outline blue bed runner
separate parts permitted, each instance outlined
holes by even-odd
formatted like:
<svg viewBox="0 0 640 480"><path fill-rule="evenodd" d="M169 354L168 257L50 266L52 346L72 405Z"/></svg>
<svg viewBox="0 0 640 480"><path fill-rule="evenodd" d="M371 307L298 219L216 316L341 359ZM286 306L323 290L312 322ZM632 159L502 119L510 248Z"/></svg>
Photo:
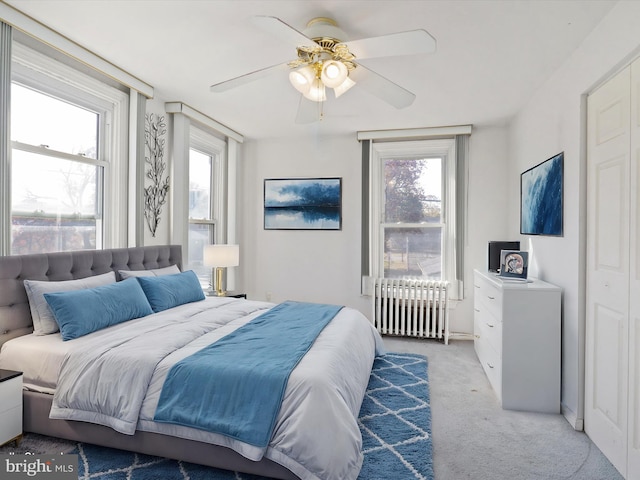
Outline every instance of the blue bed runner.
<svg viewBox="0 0 640 480"><path fill-rule="evenodd" d="M335 317L342 306L294 302L283 302L226 336L177 363L170 369L162 389L154 420L191 427L225 435L257 447L267 447L272 434L290 374L327 324Z"/></svg>

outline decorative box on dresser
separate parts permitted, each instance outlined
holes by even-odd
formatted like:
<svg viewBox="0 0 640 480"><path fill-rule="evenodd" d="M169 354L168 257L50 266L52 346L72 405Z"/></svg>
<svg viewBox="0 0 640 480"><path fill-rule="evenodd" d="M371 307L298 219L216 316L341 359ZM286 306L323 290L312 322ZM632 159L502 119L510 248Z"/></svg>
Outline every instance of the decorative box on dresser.
<svg viewBox="0 0 640 480"><path fill-rule="evenodd" d="M22 401L22 385L23 376L22 372L0 369L0 446L13 441L19 442L22 436L22 418L23 414Z"/></svg>
<svg viewBox="0 0 640 480"><path fill-rule="evenodd" d="M533 278L526 281L503 280L495 273L476 270L474 274L474 340L476 353L501 404L506 409L552 413L560 413L561 337L561 288Z"/></svg>

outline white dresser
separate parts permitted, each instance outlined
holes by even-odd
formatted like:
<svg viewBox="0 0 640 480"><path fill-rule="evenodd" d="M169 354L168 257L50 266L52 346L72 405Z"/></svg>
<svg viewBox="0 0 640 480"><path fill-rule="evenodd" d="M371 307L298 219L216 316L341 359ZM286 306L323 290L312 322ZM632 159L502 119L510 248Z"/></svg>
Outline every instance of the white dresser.
<svg viewBox="0 0 640 480"><path fill-rule="evenodd" d="M23 414L22 403L22 385L23 376L22 372L0 369L0 445L13 441L19 442L22 436L22 418Z"/></svg>
<svg viewBox="0 0 640 480"><path fill-rule="evenodd" d="M503 408L508 409L552 413L560 413L561 331L561 288L535 279L526 282L505 281L492 272L475 270L474 275L474 328L476 353Z"/></svg>

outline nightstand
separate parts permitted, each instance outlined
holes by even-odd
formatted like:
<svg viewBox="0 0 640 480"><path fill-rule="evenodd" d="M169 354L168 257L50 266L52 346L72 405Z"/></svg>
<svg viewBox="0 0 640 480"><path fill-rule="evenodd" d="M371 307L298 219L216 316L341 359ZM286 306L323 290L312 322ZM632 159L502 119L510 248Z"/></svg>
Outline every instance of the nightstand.
<svg viewBox="0 0 640 480"><path fill-rule="evenodd" d="M228 298L242 298L247 299L247 294L245 293L239 293L231 291L227 291L221 298L227 297ZM210 296L217 297L215 291L205 291L205 295Z"/></svg>
<svg viewBox="0 0 640 480"><path fill-rule="evenodd" d="M228 292L227 292L225 296L227 297L236 298L240 298L247 299L247 295L246 293Z"/></svg>
<svg viewBox="0 0 640 480"><path fill-rule="evenodd" d="M23 414L22 395L22 387L23 373L16 371L0 369L0 446L10 442L15 441L17 446L22 437L22 418Z"/></svg>

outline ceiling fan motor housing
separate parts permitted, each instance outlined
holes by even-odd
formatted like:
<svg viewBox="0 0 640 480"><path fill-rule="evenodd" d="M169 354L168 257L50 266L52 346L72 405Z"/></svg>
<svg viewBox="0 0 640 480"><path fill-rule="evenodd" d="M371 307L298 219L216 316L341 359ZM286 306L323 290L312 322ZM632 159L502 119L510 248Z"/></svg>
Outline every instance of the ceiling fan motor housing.
<svg viewBox="0 0 640 480"><path fill-rule="evenodd" d="M343 42L347 40L347 37L344 31L339 28L334 20L326 17L318 17L311 20L307 23L307 28L302 33L309 38L310 38L320 45L324 47L323 42L328 43L327 47L330 48L335 44Z"/></svg>
<svg viewBox="0 0 640 480"><path fill-rule="evenodd" d="M288 63L291 68L296 68L302 65L311 65L316 71L319 79L324 64L328 62L340 62L350 71L356 67L355 61L355 57L343 42L346 37L345 33L337 27L337 23L333 20L325 17L317 17L308 22L307 27L303 34L315 42L313 46L302 45L297 47L298 59Z"/></svg>

